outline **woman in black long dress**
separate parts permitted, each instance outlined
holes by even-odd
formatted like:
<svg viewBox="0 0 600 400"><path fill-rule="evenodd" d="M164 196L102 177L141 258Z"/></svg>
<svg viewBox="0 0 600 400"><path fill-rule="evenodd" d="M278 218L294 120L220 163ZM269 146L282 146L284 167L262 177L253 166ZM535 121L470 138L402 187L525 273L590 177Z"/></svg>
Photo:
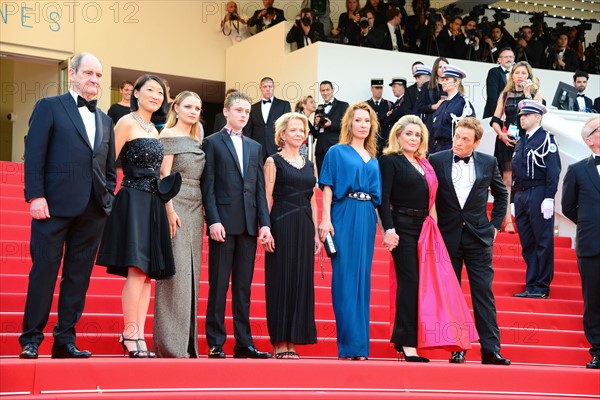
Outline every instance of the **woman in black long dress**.
<svg viewBox="0 0 600 400"><path fill-rule="evenodd" d="M508 77L506 85L498 99L496 108L490 124L497 136L494 153L505 185L509 193L512 185L512 159L515 145L520 136L520 124L518 104L522 99L532 99L538 102L542 103L542 94L530 64L524 60L514 65ZM503 231L511 233L515 232L512 220L511 207L507 207L507 212L503 224Z"/></svg>
<svg viewBox="0 0 600 400"><path fill-rule="evenodd" d="M158 178L163 156L163 148L156 129L150 121L152 113L166 106L165 88L160 78L152 75L144 75L136 81L131 102L132 113L120 119L115 128L115 145L116 155L122 157L124 176L122 185L116 197L112 212L106 224L96 263L108 267L107 272L126 277L122 295L124 327L120 340L124 350L132 358L153 358L157 356L148 350L144 337L145 325L151 292L151 279L163 279L174 275L175 269L171 244L168 219L165 206L158 194Z"/></svg>
<svg viewBox="0 0 600 400"><path fill-rule="evenodd" d="M286 113L276 120L275 131L275 142L282 150L268 158L265 165L266 197L270 207L271 229L275 244L265 244L265 281L267 322L271 341L274 346L274 357L280 359L299 359L294 345L316 344L316 327L314 315L314 253L320 252L321 244L316 230L317 222L317 209L314 191L316 181L314 164L299 154L299 150L308 133L308 119L301 113Z"/></svg>

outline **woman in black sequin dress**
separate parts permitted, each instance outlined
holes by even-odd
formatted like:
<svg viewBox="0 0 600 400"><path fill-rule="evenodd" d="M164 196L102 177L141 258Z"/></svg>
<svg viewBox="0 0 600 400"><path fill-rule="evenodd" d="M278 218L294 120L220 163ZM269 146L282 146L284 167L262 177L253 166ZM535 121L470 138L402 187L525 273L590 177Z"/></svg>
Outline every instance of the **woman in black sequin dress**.
<svg viewBox="0 0 600 400"><path fill-rule="evenodd" d="M124 350L130 357L141 358L152 358L156 355L148 350L144 337L145 324L151 291L151 279L163 279L172 276L175 272L168 220L164 204L157 193L157 182L163 155L163 148L158 138L158 132L149 121L153 112L166 106L165 88L159 77L145 74L136 81L131 102L132 113L120 119L115 128L115 139L116 155L121 156L124 174L124 178L105 228L97 260L98 265L108 266L107 272L126 277L126 281L122 293L124 328L120 341Z"/></svg>

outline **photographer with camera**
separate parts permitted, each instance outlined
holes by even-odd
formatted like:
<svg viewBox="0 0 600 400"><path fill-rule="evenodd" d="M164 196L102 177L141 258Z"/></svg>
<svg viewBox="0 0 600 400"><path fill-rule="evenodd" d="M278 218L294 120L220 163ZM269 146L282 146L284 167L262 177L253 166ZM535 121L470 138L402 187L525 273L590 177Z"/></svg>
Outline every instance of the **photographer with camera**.
<svg viewBox="0 0 600 400"><path fill-rule="evenodd" d="M532 27L523 25L515 35L517 41L516 52L516 62L527 61L532 67L537 68L542 67L543 54L544 48L541 42L538 41L534 36Z"/></svg>
<svg viewBox="0 0 600 400"><path fill-rule="evenodd" d="M421 26L418 41L420 48L420 53L428 55L439 56L446 53L444 47L445 43L443 39L444 29L444 23L445 21L443 15L433 9L427 11L425 24Z"/></svg>
<svg viewBox="0 0 600 400"><path fill-rule="evenodd" d="M466 37L462 32L461 28L462 24L462 17L455 15L450 18L450 22L448 26L439 37L438 41L442 43L441 49L444 49L441 53L442 56L462 59L465 59L467 51Z"/></svg>
<svg viewBox="0 0 600 400"><path fill-rule="evenodd" d="M463 23L462 27L465 38L466 36L465 43L467 47L465 58L466 60L475 61L481 61L481 49L480 44L482 31L478 29L477 22L477 17L468 16L463 19Z"/></svg>
<svg viewBox="0 0 600 400"><path fill-rule="evenodd" d="M578 69L579 63L579 59L576 52L569 48L568 47L568 35L566 31L557 29L557 33L555 41L553 45L548 47L546 51L547 57L546 55L545 68L548 69L562 71L569 71L574 72Z"/></svg>
<svg viewBox="0 0 600 400"><path fill-rule="evenodd" d="M245 19L238 14L238 8L236 2L231 1L226 4L226 10L227 12L220 24L219 30L223 33L222 34L229 37L233 45L251 36L246 23Z"/></svg>
<svg viewBox="0 0 600 400"><path fill-rule="evenodd" d="M489 47L489 50L491 54L492 62L497 62L499 55L499 51L507 47L513 48L512 43L514 40L506 31L503 27L498 24L492 26L490 31L490 35L484 38L484 40Z"/></svg>
<svg viewBox="0 0 600 400"><path fill-rule="evenodd" d="M360 4L359 0L346 0L346 12L340 14L339 18L338 27L331 30L332 36L338 40L338 43L357 45L356 38L357 40L358 23L361 18L359 14Z"/></svg>
<svg viewBox="0 0 600 400"><path fill-rule="evenodd" d="M248 27L255 28L257 33L258 33L285 20L284 11L273 7L274 0L262 0L263 5L264 9L260 10L256 10L252 17L248 21Z"/></svg>
<svg viewBox="0 0 600 400"><path fill-rule="evenodd" d="M343 101L340 101L334 98L334 91L332 82L325 80L320 83L320 93L324 103L318 105L315 112L314 125L317 131L315 135L317 142L315 149L315 156L317 167L319 174L326 154L330 147L338 143L342 118L349 104Z"/></svg>
<svg viewBox="0 0 600 400"><path fill-rule="evenodd" d="M325 36L323 26L324 25L319 22L314 21L313 11L309 8L303 8L300 13L296 18L296 23L289 31L286 38L287 43L296 43L298 49L307 46L324 38Z"/></svg>
<svg viewBox="0 0 600 400"><path fill-rule="evenodd" d="M378 28L374 27L375 19L375 13L371 10L367 10L363 15L361 12L361 18L359 21L359 26L360 30L358 34L358 45L362 47L375 48L381 49L383 46L384 35L383 31Z"/></svg>

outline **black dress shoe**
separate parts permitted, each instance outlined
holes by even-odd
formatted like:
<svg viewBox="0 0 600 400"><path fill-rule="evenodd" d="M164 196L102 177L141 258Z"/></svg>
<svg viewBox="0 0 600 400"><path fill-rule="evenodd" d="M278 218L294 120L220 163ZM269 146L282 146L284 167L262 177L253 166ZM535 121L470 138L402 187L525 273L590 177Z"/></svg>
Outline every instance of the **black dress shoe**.
<svg viewBox="0 0 600 400"><path fill-rule="evenodd" d="M458 364L467 362L466 361L466 351L461 351L457 352L452 352L452 355L449 361L451 363L458 363Z"/></svg>
<svg viewBox="0 0 600 400"><path fill-rule="evenodd" d="M33 343L28 343L22 347L22 349L20 353L19 358L24 359L37 359L38 357L38 345Z"/></svg>
<svg viewBox="0 0 600 400"><path fill-rule="evenodd" d="M212 346L209 351L208 353L208 357L211 358L226 358L226 355L221 346Z"/></svg>
<svg viewBox="0 0 600 400"><path fill-rule="evenodd" d="M531 292L530 292L526 290L525 291L521 293L517 293L513 295L513 297L522 298L526 298L530 296Z"/></svg>
<svg viewBox="0 0 600 400"><path fill-rule="evenodd" d="M87 350L79 350L74 343L69 343L62 345L53 345L52 350L52 358L62 359L67 358L88 358L92 356L91 352Z"/></svg>
<svg viewBox="0 0 600 400"><path fill-rule="evenodd" d="M531 292L533 293L529 293L528 298L534 298L545 299L549 298L549 294L540 292Z"/></svg>
<svg viewBox="0 0 600 400"><path fill-rule="evenodd" d="M594 356L590 362L586 364L586 368L595 369L600 369L600 356Z"/></svg>
<svg viewBox="0 0 600 400"><path fill-rule="evenodd" d="M244 358L263 359L272 358L272 354L268 352L262 352L257 349L253 346L244 347L238 348L234 350L234 358Z"/></svg>
<svg viewBox="0 0 600 400"><path fill-rule="evenodd" d="M504 358L497 352L492 352L486 353L482 352L481 356L482 360L482 364L504 365L510 365L510 360Z"/></svg>

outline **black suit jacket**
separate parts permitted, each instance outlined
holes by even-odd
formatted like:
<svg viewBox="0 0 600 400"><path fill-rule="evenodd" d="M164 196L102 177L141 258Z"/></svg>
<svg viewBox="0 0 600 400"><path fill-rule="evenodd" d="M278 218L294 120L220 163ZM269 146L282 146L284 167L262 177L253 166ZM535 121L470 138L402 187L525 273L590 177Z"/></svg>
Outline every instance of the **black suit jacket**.
<svg viewBox="0 0 600 400"><path fill-rule="evenodd" d="M304 41L304 33L302 29L295 24L291 28L286 37L287 43L296 43L298 48L302 48L305 46ZM308 35L312 43L325 39L325 36L323 24L319 22L314 22L310 27Z"/></svg>
<svg viewBox="0 0 600 400"><path fill-rule="evenodd" d="M282 115L292 111L289 102L273 97L269 113L265 123L262 113L262 99L251 106L250 118L244 130L244 135L252 139L261 144L263 155L263 162L269 156L277 152L277 147L274 141L275 131L275 121Z"/></svg>
<svg viewBox="0 0 600 400"><path fill-rule="evenodd" d="M593 103L592 99L586 96L584 96L585 106L586 109L593 109ZM573 111L580 111L579 105L576 98L573 101Z"/></svg>
<svg viewBox="0 0 600 400"><path fill-rule="evenodd" d="M599 97L595 99L593 103L593 107L599 114L600 112L600 97Z"/></svg>
<svg viewBox="0 0 600 400"><path fill-rule="evenodd" d="M60 217L74 217L84 212L92 194L98 206L104 210L107 215L111 212L116 184L115 153L113 121L99 109L95 110L96 130L94 148L91 147L84 124L72 95L68 92L63 95L41 99L36 104L30 119L25 149L25 199L29 201L34 198L45 197L48 204L50 215Z"/></svg>
<svg viewBox="0 0 600 400"><path fill-rule="evenodd" d="M443 236L449 254L455 254L459 246L464 222L467 228L487 246L492 246L495 232L494 227L499 230L506 212L508 201L507 191L500 174L495 157L482 153L474 152L472 157L475 164L475 181L465 204L461 210L452 179L453 155L452 149L432 154L429 160L435 171L439 183L436 199L436 207L438 218L438 225ZM490 189L494 199L492 211L492 220L490 221L487 215L486 208L488 200L488 189Z"/></svg>
<svg viewBox="0 0 600 400"><path fill-rule="evenodd" d="M331 125L322 132L317 127L317 132L315 136L318 140L315 149L315 154L325 154L329 148L339 142L339 136L341 128L341 122L344 114L349 105L348 103L334 99L332 101L332 106L328 114L324 114L325 118L329 118L331 121Z"/></svg>
<svg viewBox="0 0 600 400"><path fill-rule="evenodd" d="M258 226L270 226L269 214L265 194L265 185L263 167L262 150L260 144L246 137L242 137L243 145L243 175L233 143L226 130L222 130L206 138L203 143L203 149L206 155L206 161L201 180L201 189L208 230L214 223L220 223L224 226L226 234L237 235L247 233L254 236L258 236Z"/></svg>
<svg viewBox="0 0 600 400"><path fill-rule="evenodd" d="M389 29L387 23L381 27L382 36L381 43L381 48L388 50L393 50L393 44L391 34ZM395 33L398 47L397 51L405 52L408 51L406 44L407 37L402 35L399 26ZM402 42L404 38L404 43Z"/></svg>
<svg viewBox="0 0 600 400"><path fill-rule="evenodd" d="M247 22L247 26L252 27L257 26L257 32L260 32L269 27L271 27L281 22L286 20L284 14L283 10L275 8L274 9L276 15L269 26L264 25L262 17L258 17L259 13L264 10L262 9L256 10L251 18Z"/></svg>
<svg viewBox="0 0 600 400"><path fill-rule="evenodd" d="M578 56L576 52L568 48L564 51L563 56L563 60L565 63L564 69L558 66L554 69L554 64L556 60L556 49L553 47L548 47L547 51L545 63L545 69L568 71L575 72L579 67L579 60Z"/></svg>
<svg viewBox="0 0 600 400"><path fill-rule="evenodd" d="M561 204L563 214L572 221L577 224L576 247L576 252L578 257L592 257L600 254L600 223L600 177L592 156L589 157L569 166L564 178Z"/></svg>
<svg viewBox="0 0 600 400"><path fill-rule="evenodd" d="M424 95L427 85L426 83L420 92L416 84L416 83L407 88L404 95L403 110L403 115L408 115L412 114L414 115L418 115L417 110L416 112L417 105L422 94Z"/></svg>
<svg viewBox="0 0 600 400"><path fill-rule="evenodd" d="M483 118L487 118L493 116L494 112L496 108L498 98L500 94L506 85L508 76L510 74L505 74L503 69L500 65L489 70L486 80L486 95L487 95Z"/></svg>

